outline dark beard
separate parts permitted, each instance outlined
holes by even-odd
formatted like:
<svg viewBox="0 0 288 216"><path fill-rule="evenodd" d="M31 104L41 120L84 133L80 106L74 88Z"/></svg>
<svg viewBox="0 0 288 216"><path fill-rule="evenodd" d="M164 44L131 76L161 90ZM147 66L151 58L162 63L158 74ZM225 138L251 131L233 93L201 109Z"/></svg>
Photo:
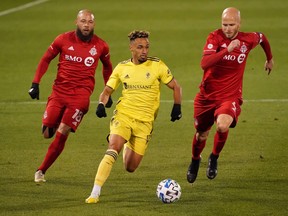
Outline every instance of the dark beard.
<svg viewBox="0 0 288 216"><path fill-rule="evenodd" d="M82 33L78 27L76 30L76 34L80 40L82 40L84 42L88 42L92 39L94 32L93 30L87 35L86 36L82 34Z"/></svg>

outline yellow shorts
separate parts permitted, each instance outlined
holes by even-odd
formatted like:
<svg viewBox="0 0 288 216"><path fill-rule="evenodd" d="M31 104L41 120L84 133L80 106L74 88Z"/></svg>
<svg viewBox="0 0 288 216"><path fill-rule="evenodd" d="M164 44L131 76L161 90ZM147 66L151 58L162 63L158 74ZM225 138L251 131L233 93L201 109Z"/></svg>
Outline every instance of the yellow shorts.
<svg viewBox="0 0 288 216"><path fill-rule="evenodd" d="M144 122L134 119L122 114L118 113L112 117L110 124L110 134L116 134L121 136L126 140L127 140L126 146L133 151L140 155L144 155L150 139L151 139L153 127L153 122Z"/></svg>

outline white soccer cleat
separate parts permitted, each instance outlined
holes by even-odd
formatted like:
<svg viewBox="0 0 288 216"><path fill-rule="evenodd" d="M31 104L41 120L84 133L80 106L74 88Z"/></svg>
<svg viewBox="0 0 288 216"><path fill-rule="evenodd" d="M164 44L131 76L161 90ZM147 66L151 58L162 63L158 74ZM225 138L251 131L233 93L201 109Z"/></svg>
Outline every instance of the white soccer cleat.
<svg viewBox="0 0 288 216"><path fill-rule="evenodd" d="M45 177L44 179L44 175L42 171L43 170L38 170L37 172L36 170L34 181L37 183L41 183L44 182L42 183L46 182Z"/></svg>

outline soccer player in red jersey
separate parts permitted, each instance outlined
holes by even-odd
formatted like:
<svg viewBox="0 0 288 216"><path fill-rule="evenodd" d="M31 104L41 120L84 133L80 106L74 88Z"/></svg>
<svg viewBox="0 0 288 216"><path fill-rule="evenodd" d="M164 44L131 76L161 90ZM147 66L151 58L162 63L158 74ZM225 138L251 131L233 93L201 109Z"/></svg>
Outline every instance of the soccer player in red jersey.
<svg viewBox="0 0 288 216"><path fill-rule="evenodd" d="M105 85L112 72L112 64L110 60L109 47L106 42L94 34L94 29L95 23L93 13L87 9L79 11L76 20L76 30L60 34L52 43L41 59L32 82L32 86L29 92L31 98L39 100L39 84L43 75L45 74L51 61L59 54L59 59L57 76L54 82L52 92L48 99L42 122L42 131L44 138L52 138L56 132L55 137L49 147L44 160L36 172L34 181L38 183L46 181L44 175L47 170L59 156L63 150L67 139L70 132L75 132L81 122L83 117L89 109L90 97L94 89L95 81L95 71L97 67L99 58L103 65L102 72ZM110 96L107 107L111 107L113 102Z"/></svg>
<svg viewBox="0 0 288 216"><path fill-rule="evenodd" d="M214 137L214 143L213 148L208 160L208 166L206 174L209 179L214 179L217 174L217 160L221 151L223 148L228 136L229 128L235 127L241 111L242 99L242 86L244 70L249 52L259 44L260 44L264 51L266 56L266 61L264 66L269 75L273 67L273 63L272 54L269 42L263 33L256 32L248 33L240 32L240 11L235 8L231 7L225 9L222 14L222 28L211 32L208 37L203 50L203 56L201 62L201 66L204 71L203 77L200 86L200 90L195 97L194 106L194 124L196 131L192 143L192 160L187 172L187 181L192 183L196 180L201 158L201 153L205 146L210 129L215 121L216 127L216 133Z"/></svg>

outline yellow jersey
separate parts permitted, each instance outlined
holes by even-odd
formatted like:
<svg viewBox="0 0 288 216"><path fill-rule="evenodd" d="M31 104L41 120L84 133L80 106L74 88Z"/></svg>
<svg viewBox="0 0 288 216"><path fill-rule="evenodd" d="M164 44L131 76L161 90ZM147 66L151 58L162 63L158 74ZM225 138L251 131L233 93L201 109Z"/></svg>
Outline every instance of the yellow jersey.
<svg viewBox="0 0 288 216"><path fill-rule="evenodd" d="M123 88L122 95L119 99L116 106L115 112L118 112L140 121L154 121L157 115L160 103L160 92L161 82L167 84L173 79L173 75L163 61L156 57L148 57L146 62L136 65L130 59L119 63L115 68L112 73L106 85L110 87L114 90L118 88L121 83Z"/></svg>

